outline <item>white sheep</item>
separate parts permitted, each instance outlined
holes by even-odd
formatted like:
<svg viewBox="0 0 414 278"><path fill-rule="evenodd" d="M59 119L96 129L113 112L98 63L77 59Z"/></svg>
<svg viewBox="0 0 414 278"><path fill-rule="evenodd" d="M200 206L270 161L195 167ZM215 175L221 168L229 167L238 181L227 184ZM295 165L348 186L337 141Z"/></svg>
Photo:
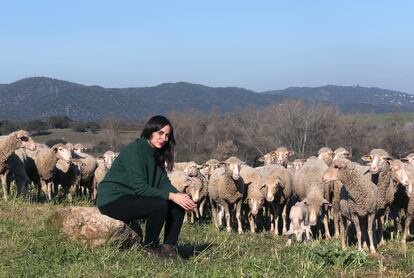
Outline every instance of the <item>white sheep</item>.
<svg viewBox="0 0 414 278"><path fill-rule="evenodd" d="M231 232L230 219L230 210L229 206L236 206L236 216L238 224L238 233L243 234L241 219L241 208L244 195L246 191L245 185L240 177L240 170L242 163L239 158L231 157L221 163L225 166L214 170L210 178L208 186L208 190L210 198L214 223L218 229L221 224L221 220L222 214L217 214L217 208L219 204L224 208L225 218L226 216L227 231Z"/></svg>
<svg viewBox="0 0 414 278"><path fill-rule="evenodd" d="M285 234L289 236L289 238L286 245L288 246L291 245L292 240L290 236L295 234L297 242L301 242L310 238L312 233L310 228L309 219L310 214L309 207L305 203L301 202L297 202L290 210L289 217L290 221L290 225L289 229ZM305 232L305 239L303 239L303 235Z"/></svg>

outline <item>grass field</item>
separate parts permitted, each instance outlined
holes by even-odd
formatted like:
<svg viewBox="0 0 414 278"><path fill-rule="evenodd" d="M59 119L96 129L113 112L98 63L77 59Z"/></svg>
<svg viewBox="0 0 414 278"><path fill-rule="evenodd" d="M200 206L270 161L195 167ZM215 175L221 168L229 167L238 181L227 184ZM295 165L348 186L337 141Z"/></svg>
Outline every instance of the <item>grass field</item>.
<svg viewBox="0 0 414 278"><path fill-rule="evenodd" d="M91 248L79 242L71 242L46 226L45 221L59 205L43 203L36 203L30 200L13 199L7 202L0 201L0 277L318 277L381 276L414 277L414 243L410 241L404 249L399 242L390 239L385 246L378 248L378 254L370 255L356 251L354 247L342 252L338 240L326 241L315 240L304 244L295 244L285 248L286 239L280 236L274 237L269 232L254 234L247 233L242 235L216 230L212 224L195 224L185 223L180 237L179 252L190 260L186 264L174 263L157 259L152 259L139 247L121 251L115 246L110 246ZM87 205L87 201L77 200L76 205Z"/></svg>

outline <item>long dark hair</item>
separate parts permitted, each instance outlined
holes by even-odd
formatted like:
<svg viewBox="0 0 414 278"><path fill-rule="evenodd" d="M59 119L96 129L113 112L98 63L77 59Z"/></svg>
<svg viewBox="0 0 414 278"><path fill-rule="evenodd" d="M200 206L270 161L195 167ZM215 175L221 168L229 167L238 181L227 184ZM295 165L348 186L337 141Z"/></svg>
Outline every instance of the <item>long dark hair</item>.
<svg viewBox="0 0 414 278"><path fill-rule="evenodd" d="M156 132L168 125L171 127L169 137L165 145L160 149L156 148L155 157L158 166L162 167L166 167L168 171L172 171L174 164L174 147L175 143L174 132L173 127L170 122L166 117L160 115L156 115L149 119L146 123L143 129L141 134L141 138L150 139L153 132Z"/></svg>

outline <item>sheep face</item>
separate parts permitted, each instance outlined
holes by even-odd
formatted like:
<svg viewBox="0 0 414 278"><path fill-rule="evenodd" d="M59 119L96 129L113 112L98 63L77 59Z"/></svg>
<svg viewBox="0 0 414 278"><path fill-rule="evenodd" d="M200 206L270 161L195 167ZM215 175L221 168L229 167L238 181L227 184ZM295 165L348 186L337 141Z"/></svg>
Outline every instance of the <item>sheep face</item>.
<svg viewBox="0 0 414 278"><path fill-rule="evenodd" d="M272 155L276 164L283 165L283 166L287 165L288 160L290 156L294 155L294 152L283 147L281 147L272 153Z"/></svg>
<svg viewBox="0 0 414 278"><path fill-rule="evenodd" d="M185 192L189 195L191 196L192 200L196 203L200 202L202 197L201 195L201 192L203 188L203 185L199 179L190 179L188 184L185 189Z"/></svg>
<svg viewBox="0 0 414 278"><path fill-rule="evenodd" d="M399 160L389 160L388 162L390 165L390 171L392 179L393 179L400 183L404 186L406 187L406 194L410 197L412 190L412 185L410 180L409 180L407 172L405 166L403 162Z"/></svg>
<svg viewBox="0 0 414 278"><path fill-rule="evenodd" d="M306 160L307 159L295 159L292 163L294 169L297 170L298 170L305 164Z"/></svg>
<svg viewBox="0 0 414 278"><path fill-rule="evenodd" d="M117 153L115 153L111 151L108 151L103 154L102 158L104 162L105 167L108 169L110 169L113 163L117 156Z"/></svg>
<svg viewBox="0 0 414 278"><path fill-rule="evenodd" d="M240 170L241 166L243 163L240 159L233 157L231 157L224 162L226 168L232 173L232 177L234 180L238 180L240 177Z"/></svg>
<svg viewBox="0 0 414 278"><path fill-rule="evenodd" d="M185 167L184 172L186 174L189 176L196 176L202 167L203 166L199 165L193 161L192 162L188 162L190 163Z"/></svg>
<svg viewBox="0 0 414 278"><path fill-rule="evenodd" d="M313 197L306 197L303 201L303 203L309 207L309 224L313 226L317 224L317 219L319 214L320 214L322 206L329 206L330 204L327 200L323 198Z"/></svg>
<svg viewBox="0 0 414 278"><path fill-rule="evenodd" d="M214 159L211 159L202 165L200 169L200 173L207 177L211 176L212 172L219 167L219 161Z"/></svg>
<svg viewBox="0 0 414 278"><path fill-rule="evenodd" d="M78 155L81 155L83 151L84 152L87 148L82 144L75 144L73 147L73 152Z"/></svg>
<svg viewBox="0 0 414 278"><path fill-rule="evenodd" d="M341 148L336 149L334 153L334 157L333 159L345 158L349 159L351 156L350 152L344 148L343 147L339 147Z"/></svg>
<svg viewBox="0 0 414 278"><path fill-rule="evenodd" d="M276 194L279 189L284 187L282 182L279 177L275 176L269 176L265 181L265 186L267 190L266 199L268 202L272 202L273 201Z"/></svg>
<svg viewBox="0 0 414 278"><path fill-rule="evenodd" d="M259 194L255 194L254 196L250 196L246 198L245 202L247 202L249 206L250 210L250 213L255 216L258 214L259 210L263 207L264 203L264 197Z"/></svg>
<svg viewBox="0 0 414 278"><path fill-rule="evenodd" d="M370 163L370 171L372 174L376 174L382 171L382 170L390 157L388 153L385 151L381 149L375 149L370 152L370 154L364 155L364 156L360 158L365 161Z"/></svg>
<svg viewBox="0 0 414 278"><path fill-rule="evenodd" d="M268 153L259 158L259 162L263 162L265 164L263 165L267 165L274 164L275 163L275 159L276 155L275 152L271 152L269 153Z"/></svg>
<svg viewBox="0 0 414 278"><path fill-rule="evenodd" d="M324 147L320 149L318 153L318 159L319 159L323 160L328 166L332 161L334 156L334 152L330 148L326 147Z"/></svg>
<svg viewBox="0 0 414 278"><path fill-rule="evenodd" d="M71 152L65 145L61 144L56 144L58 145L54 145L51 149L56 153L56 157L68 163L70 163L70 162L72 158L72 154Z"/></svg>
<svg viewBox="0 0 414 278"><path fill-rule="evenodd" d="M36 145L35 143L29 135L28 131L20 130L13 133L13 134L16 138L18 140L19 144L20 147L28 149L33 151L36 150Z"/></svg>

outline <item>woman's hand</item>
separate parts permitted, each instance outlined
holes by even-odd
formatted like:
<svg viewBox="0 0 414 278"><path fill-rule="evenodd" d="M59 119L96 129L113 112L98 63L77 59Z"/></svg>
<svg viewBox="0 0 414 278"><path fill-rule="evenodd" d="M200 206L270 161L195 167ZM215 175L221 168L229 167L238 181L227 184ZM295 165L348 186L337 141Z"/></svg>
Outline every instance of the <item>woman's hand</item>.
<svg viewBox="0 0 414 278"><path fill-rule="evenodd" d="M195 204L191 198L186 194L180 193L169 193L169 199L183 208L187 211L194 209L196 205Z"/></svg>

